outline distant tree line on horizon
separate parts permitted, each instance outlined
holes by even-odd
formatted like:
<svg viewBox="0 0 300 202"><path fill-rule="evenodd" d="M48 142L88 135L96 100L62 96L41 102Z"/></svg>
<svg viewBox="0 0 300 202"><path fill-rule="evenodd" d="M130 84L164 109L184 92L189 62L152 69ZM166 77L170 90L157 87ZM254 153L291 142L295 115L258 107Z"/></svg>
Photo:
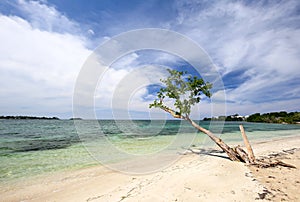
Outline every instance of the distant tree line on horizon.
<svg viewBox="0 0 300 202"><path fill-rule="evenodd" d="M215 121L245 121L246 118L237 114L233 115L227 116L221 116L209 118L206 117L202 120L204 121L208 121L212 120Z"/></svg>
<svg viewBox="0 0 300 202"><path fill-rule="evenodd" d="M237 114L228 116L222 116L210 118L205 118L202 120L207 121L211 120L220 121L242 121L253 122L272 123L284 123L291 124L300 123L300 112L290 112L290 113L283 111L279 112L274 112L261 114L259 113L252 114L249 116L244 117Z"/></svg>
<svg viewBox="0 0 300 202"><path fill-rule="evenodd" d="M300 121L300 112L292 112L288 113L284 111L280 111L282 112L275 112L260 114L261 113L256 113L249 116L246 120L249 122L257 122L274 123L289 123L287 124L299 123Z"/></svg>
<svg viewBox="0 0 300 202"><path fill-rule="evenodd" d="M0 116L0 119L27 119L25 120L30 119L35 119L50 120L59 120L59 118L57 117L43 117L27 116Z"/></svg>

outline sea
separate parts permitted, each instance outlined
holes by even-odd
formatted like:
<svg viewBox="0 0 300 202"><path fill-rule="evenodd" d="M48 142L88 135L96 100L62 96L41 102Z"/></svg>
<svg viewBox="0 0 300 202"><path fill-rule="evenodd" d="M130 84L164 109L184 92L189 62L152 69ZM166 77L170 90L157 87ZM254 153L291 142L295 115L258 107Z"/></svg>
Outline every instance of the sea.
<svg viewBox="0 0 300 202"><path fill-rule="evenodd" d="M137 156L154 155L161 152L178 153L183 151L191 146L195 146L200 148L213 147L214 143L204 134L198 131L185 121L175 120L19 120L5 119L0 121L0 184L12 183L32 177L89 167L105 163L121 161L128 156ZM238 122L198 121L199 125L210 130L229 144L243 144L243 142L239 128L240 123L244 126L247 135L250 141L262 141L291 136L295 136L300 135L300 124L274 124ZM117 153L127 155L114 155Z"/></svg>

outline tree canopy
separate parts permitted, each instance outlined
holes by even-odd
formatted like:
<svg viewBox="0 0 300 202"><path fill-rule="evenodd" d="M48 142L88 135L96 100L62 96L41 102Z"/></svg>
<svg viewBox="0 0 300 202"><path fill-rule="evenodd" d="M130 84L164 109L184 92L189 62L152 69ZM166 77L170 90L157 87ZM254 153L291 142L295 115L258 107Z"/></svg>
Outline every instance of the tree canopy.
<svg viewBox="0 0 300 202"><path fill-rule="evenodd" d="M153 103L149 105L150 108L154 107L161 108L165 110L167 109L172 110L175 114L175 118L183 118L180 116L189 116L191 112L191 107L195 104L199 103L201 99L202 94L208 97L211 97L210 89L212 88L212 84L206 82L201 78L196 77L189 74L185 71L180 71L168 69L169 75L168 79L161 79L161 81L165 86L161 88L157 94L157 98ZM174 104L175 110L172 109L164 105L164 99L167 98L174 100Z"/></svg>

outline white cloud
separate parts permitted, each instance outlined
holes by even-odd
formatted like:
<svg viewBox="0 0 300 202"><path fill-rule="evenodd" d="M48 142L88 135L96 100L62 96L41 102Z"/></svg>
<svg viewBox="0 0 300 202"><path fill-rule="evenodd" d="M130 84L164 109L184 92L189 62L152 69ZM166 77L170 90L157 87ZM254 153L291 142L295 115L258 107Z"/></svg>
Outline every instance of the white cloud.
<svg viewBox="0 0 300 202"><path fill-rule="evenodd" d="M33 27L28 21L16 16L6 16L0 15L0 25L1 29L0 36L0 67L1 99L0 104L2 113L9 114L37 114L62 112L71 111L73 86L78 73L82 64L91 51L85 48L85 41L80 37L66 33L65 34L41 30Z"/></svg>
<svg viewBox="0 0 300 202"><path fill-rule="evenodd" d="M147 112L150 104L153 100L150 101L149 98L151 97L148 93L147 86L151 84L156 84L161 83L159 79L165 77L167 72L165 68L158 66L146 65L148 66L132 66L131 68L121 69L108 68L108 69L104 74L101 80L99 81L95 96L95 104L97 110L112 109L114 114L117 118L128 116L129 111L143 112ZM128 64L132 57L125 57L129 60L127 62L123 61L123 62ZM134 60L131 62L135 64Z"/></svg>

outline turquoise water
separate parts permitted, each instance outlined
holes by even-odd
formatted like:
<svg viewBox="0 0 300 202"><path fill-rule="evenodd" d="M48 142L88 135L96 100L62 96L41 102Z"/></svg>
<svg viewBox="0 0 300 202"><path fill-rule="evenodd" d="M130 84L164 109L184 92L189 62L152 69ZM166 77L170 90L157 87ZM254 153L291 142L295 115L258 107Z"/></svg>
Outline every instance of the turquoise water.
<svg viewBox="0 0 300 202"><path fill-rule="evenodd" d="M203 134L198 132L186 122L174 120L170 121L149 121L145 120L135 121L118 121L108 120L94 121L84 120L75 122L79 133L77 131L73 121L65 120L0 120L0 183L15 181L32 176L60 171L75 169L100 164L95 159L92 152L93 148L97 148L97 152L112 159L113 154L106 155L108 152L107 145L115 149L114 151L126 153L132 155L145 155L152 154L166 150L171 150L174 152L190 145L197 145L201 147L205 147L215 145ZM294 135L300 135L300 125L265 124L255 123L242 123L250 140L262 140ZM228 122L223 125L221 122L199 122L203 127L208 128L217 134L228 143L242 143L238 122Z"/></svg>

